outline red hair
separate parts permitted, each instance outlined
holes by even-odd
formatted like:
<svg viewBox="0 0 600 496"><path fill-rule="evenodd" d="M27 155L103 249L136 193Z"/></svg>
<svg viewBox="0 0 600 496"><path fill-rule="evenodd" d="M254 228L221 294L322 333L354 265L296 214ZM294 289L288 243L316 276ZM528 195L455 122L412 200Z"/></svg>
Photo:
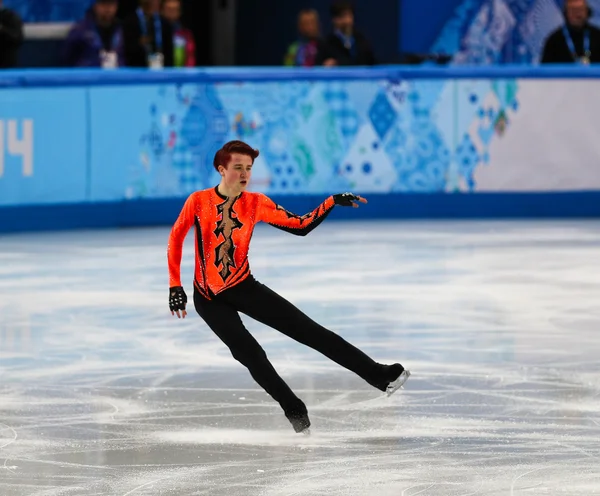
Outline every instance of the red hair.
<svg viewBox="0 0 600 496"><path fill-rule="evenodd" d="M221 165L227 167L233 153L235 153L248 156L252 158L252 163L259 155L259 151L253 148L246 143L238 140L233 140L225 144L221 149L216 152L213 164L215 169L218 170L218 166Z"/></svg>

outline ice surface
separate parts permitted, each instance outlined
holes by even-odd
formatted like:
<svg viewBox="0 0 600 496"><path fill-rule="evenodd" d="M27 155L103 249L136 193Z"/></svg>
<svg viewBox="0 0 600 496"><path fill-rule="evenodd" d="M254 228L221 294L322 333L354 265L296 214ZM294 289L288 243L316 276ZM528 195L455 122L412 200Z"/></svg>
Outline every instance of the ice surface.
<svg viewBox="0 0 600 496"><path fill-rule="evenodd" d="M166 228L10 235L0 238L0 496L143 495L225 495L229 496L354 495L399 496L432 495L600 495L600 222L326 222L304 239L261 225L254 235L250 264L256 277L381 362L400 361L413 372L404 389L388 398L324 357L249 319L243 318L284 378L307 403L313 424L310 437L295 434L277 405L255 383L193 311L185 321L171 317L167 303ZM184 254L183 281L191 296L193 241L189 237Z"/></svg>

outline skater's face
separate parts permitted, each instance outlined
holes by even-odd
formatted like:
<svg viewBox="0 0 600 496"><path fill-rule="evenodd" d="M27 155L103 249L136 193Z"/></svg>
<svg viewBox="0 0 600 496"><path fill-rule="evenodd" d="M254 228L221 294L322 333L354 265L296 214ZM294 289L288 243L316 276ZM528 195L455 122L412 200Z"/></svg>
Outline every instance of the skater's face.
<svg viewBox="0 0 600 496"><path fill-rule="evenodd" d="M239 194L246 189L250 181L253 163L253 159L249 156L236 153L233 153L226 167L220 165L218 169L222 176L222 182L227 189Z"/></svg>

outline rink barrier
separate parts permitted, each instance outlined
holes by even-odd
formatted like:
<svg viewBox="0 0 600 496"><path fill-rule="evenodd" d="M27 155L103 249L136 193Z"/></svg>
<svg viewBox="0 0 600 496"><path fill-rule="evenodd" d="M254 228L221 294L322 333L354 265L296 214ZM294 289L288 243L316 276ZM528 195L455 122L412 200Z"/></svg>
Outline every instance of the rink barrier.
<svg viewBox="0 0 600 496"><path fill-rule="evenodd" d="M571 66L537 67L511 66L491 67L382 66L374 68L327 69L319 68L311 70L288 68L225 68L152 71L133 69L102 71L90 69L32 70L4 71L0 74L0 91L14 92L22 100L15 108L26 107L33 94L38 95L43 103L51 91L53 98L64 98L64 115L47 116L53 125L46 124L46 140L52 150L52 172L45 182L42 174L40 190L35 192L35 200L20 201L19 187L2 190L0 177L0 232L38 230L165 225L173 222L183 203L185 197L101 201L94 194L105 185L98 186L92 165L92 144L94 136L90 122L90 95L93 89L101 87L129 88L147 85L177 85L200 83L328 81L362 81L385 80L390 81L451 79L550 79L555 80L600 78L600 68ZM370 203L358 209L335 209L331 219L404 218L412 219L501 218L590 218L600 216L600 190L558 192L550 191L490 193L486 192L462 193L401 193L379 194L365 193ZM300 214L310 211L322 201L326 194L271 195L269 195L290 210ZM3 158L4 180L17 173L13 158ZM58 177L67 193L57 200L50 189ZM0 121L16 117L6 114L0 104ZM60 136L54 140L51 133L60 131ZM6 148L8 140L6 136L0 141ZM3 202L2 194L11 198ZM34 98L30 106L38 106Z"/></svg>
<svg viewBox="0 0 600 496"><path fill-rule="evenodd" d="M502 65L473 67L469 66L379 66L371 68L316 68L308 69L287 67L283 68L258 67L248 68L195 68L167 69L160 71L150 71L143 69L121 69L113 71L101 71L94 69L41 69L4 71L0 76L0 88L34 88L136 85L207 83L248 82L338 81L373 80L456 79L600 79L600 67L593 66L589 67L569 65L541 66Z"/></svg>
<svg viewBox="0 0 600 496"><path fill-rule="evenodd" d="M487 220L510 219L588 219L600 217L600 192L530 193L480 193L473 195L465 194L367 194L368 204L355 208L336 207L327 220L391 220L395 219L416 220L443 220L460 219ZM41 206L10 206L0 208L0 233L55 230L172 226L185 201L180 198L166 199L149 199L113 202L45 205ZM294 213L302 214L312 211L323 200L323 196L312 195L292 196L271 195L272 199Z"/></svg>

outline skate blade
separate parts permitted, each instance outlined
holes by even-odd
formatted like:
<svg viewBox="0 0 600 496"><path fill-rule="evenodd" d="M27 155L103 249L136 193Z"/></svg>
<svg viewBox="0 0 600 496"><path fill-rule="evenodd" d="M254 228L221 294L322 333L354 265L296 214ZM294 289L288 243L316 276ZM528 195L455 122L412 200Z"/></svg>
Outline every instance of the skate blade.
<svg viewBox="0 0 600 496"><path fill-rule="evenodd" d="M411 374L409 370L404 370L396 380L388 385L387 390L386 388L387 397L391 396L395 392L399 389L403 389L403 386L409 378Z"/></svg>

